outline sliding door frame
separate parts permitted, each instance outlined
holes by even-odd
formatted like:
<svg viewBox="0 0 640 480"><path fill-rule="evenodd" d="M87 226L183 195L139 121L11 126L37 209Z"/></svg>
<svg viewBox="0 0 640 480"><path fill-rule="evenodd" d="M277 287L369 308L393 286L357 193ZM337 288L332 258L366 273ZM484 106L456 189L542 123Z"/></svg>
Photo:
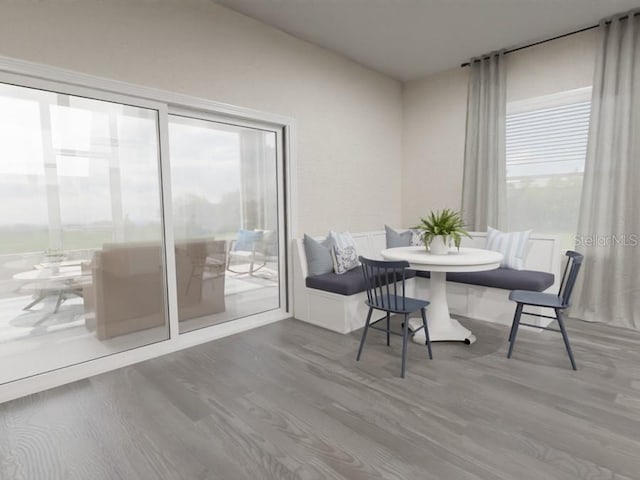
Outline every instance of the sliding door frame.
<svg viewBox="0 0 640 480"><path fill-rule="evenodd" d="M255 119L243 119L221 115L215 112L192 109L183 106L169 108L166 117L166 123L161 120L168 130L169 116L177 116L210 123L274 133L276 137L277 207L278 261L279 273L279 309L291 312L294 310L287 307L291 303L288 288L287 275L281 274L288 271L287 253L290 242L287 236L287 213L286 175L284 147L284 126L273 122L259 121ZM197 336L201 329L184 332L180 335L186 337ZM165 224L173 223L173 215L168 215ZM175 328L178 328L177 311L171 318L176 320ZM173 225L167 235L171 235L173 246ZM169 283L176 284L175 278L168 278ZM168 191L166 198L173 198ZM170 172L166 172L166 178L170 178ZM168 181L166 187L170 188L171 181ZM234 322L239 319L233 319L225 322Z"/></svg>
<svg viewBox="0 0 640 480"><path fill-rule="evenodd" d="M0 82L4 83L152 109L158 111L159 155L159 168L163 225L163 240L166 269L166 288L169 328L169 339L72 365L0 385L0 403L112 370L281 320L292 316L292 279L293 271L290 246L296 230L294 209L297 195L292 180L295 176L295 121L289 117L231 105L191 96L104 78L64 69L0 56ZM171 179L169 150L168 114L183 115L243 126L276 132L276 150L278 165L278 219L280 266L281 270L280 309L270 311L185 333L179 334L173 223L171 200Z"/></svg>

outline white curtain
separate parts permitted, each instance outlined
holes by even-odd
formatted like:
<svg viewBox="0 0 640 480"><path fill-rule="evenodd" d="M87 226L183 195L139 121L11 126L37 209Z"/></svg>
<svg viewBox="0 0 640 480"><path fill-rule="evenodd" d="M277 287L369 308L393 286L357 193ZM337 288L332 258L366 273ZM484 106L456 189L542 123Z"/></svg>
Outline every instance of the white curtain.
<svg viewBox="0 0 640 480"><path fill-rule="evenodd" d="M504 228L506 220L506 169L505 146L506 90L506 71L503 51L470 61L470 74L468 88L466 133L464 165L462 209L465 224L471 229L478 231L486 231L488 226Z"/></svg>
<svg viewBox="0 0 640 480"><path fill-rule="evenodd" d="M587 320L604 322L626 327L640 329L640 18L637 11L601 22L602 40L596 60L589 137L583 184L576 248L585 254L583 270L573 298L572 315Z"/></svg>

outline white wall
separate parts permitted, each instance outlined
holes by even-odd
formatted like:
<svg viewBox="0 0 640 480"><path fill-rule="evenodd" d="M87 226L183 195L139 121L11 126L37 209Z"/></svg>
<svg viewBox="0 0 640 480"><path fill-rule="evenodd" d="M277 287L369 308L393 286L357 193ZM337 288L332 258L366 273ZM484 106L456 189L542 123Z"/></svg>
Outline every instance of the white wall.
<svg viewBox="0 0 640 480"><path fill-rule="evenodd" d="M324 233L328 228L358 231L380 229L384 223L398 224L401 215L402 85L396 81L218 5L210 0L67 0L19 1L0 4L0 55L53 65L101 76L293 117L297 127L297 176L294 180L299 195L296 215L297 232Z"/></svg>
<svg viewBox="0 0 640 480"><path fill-rule="evenodd" d="M432 209L451 208L459 209L461 205L462 180L465 134L468 69L457 68L436 74L422 80L409 82L405 85L404 100L404 112L403 211L402 226L407 227L414 225Z"/></svg>
<svg viewBox="0 0 640 480"><path fill-rule="evenodd" d="M405 226L413 225L421 215L425 215L429 210L446 207L459 209L461 205L462 177L464 157L468 68L457 68L405 84L404 101L403 215L402 222ZM520 100L588 86L592 84L595 56L599 35L595 29L509 54L507 56L507 101Z"/></svg>
<svg viewBox="0 0 640 480"><path fill-rule="evenodd" d="M587 31L507 55L507 102L525 99L585 87L592 85L596 53L600 36L597 30Z"/></svg>

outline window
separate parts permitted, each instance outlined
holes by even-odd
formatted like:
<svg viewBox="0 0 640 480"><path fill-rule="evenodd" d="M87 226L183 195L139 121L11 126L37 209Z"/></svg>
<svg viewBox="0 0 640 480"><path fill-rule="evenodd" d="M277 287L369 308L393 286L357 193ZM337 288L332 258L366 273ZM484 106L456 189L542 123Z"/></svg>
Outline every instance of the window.
<svg viewBox="0 0 640 480"><path fill-rule="evenodd" d="M588 135L591 91L590 87L507 104L506 131L507 205L508 229L513 230L532 229L537 232L563 235L565 245L571 248L577 224Z"/></svg>
<svg viewBox="0 0 640 480"><path fill-rule="evenodd" d="M280 308L280 288L278 237L277 129L255 128L206 119L174 115L169 115L169 137L171 160L171 180L174 234L176 243L176 275L180 324L178 329L183 333L250 315Z"/></svg>
<svg viewBox="0 0 640 480"><path fill-rule="evenodd" d="M0 383L161 341L169 338L164 283L165 275L159 165L159 113L156 109L88 98L57 92L0 83L0 343L4 346L1 353Z"/></svg>
<svg viewBox="0 0 640 480"><path fill-rule="evenodd" d="M250 112L168 92L152 92L99 80L102 90L81 87L63 80L51 81L3 72L0 61L0 347L0 385L85 362L108 361L110 356L139 359L131 350L167 353L220 335L206 327L254 315L252 322L283 317L287 305L285 273L285 173L283 122L280 117ZM131 96L114 93L123 87Z"/></svg>

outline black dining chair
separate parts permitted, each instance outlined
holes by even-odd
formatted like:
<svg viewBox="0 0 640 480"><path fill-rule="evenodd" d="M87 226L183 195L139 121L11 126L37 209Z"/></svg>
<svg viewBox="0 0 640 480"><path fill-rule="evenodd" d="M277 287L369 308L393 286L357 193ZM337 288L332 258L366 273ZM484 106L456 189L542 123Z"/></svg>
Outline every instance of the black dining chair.
<svg viewBox="0 0 640 480"><path fill-rule="evenodd" d="M509 299L517 303L515 314L509 338L510 344L507 357L511 358L519 326L524 325L562 333L565 346L571 362L573 370L577 370L575 361L569 341L563 318L563 311L570 306L570 300L577 276L583 260L583 255L574 251L566 251L568 259L564 270L558 294L519 290L515 290L510 293ZM521 314L553 319L557 320L560 330L521 322ZM556 317L523 311L524 305L552 308L555 312Z"/></svg>
<svg viewBox="0 0 640 480"><path fill-rule="evenodd" d="M368 313L359 348L356 360L359 361L363 350L369 328L381 331L386 333L387 346L390 346L390 335L403 336L401 378L405 377L407 349L407 343L409 339L409 324L408 319L410 314L420 310L422 318L422 326L414 330L413 334L421 329L425 329L426 342L429 358L432 359L432 354L425 309L429 305L428 301L410 298L405 296L405 273L410 264L406 261L381 261L369 259L361 256L360 260L366 287L367 299L366 303L369 307ZM391 330L390 321L392 315L403 315L402 335ZM385 312L385 316L371 322L372 314L374 310ZM386 328L374 326L382 320L386 320Z"/></svg>

